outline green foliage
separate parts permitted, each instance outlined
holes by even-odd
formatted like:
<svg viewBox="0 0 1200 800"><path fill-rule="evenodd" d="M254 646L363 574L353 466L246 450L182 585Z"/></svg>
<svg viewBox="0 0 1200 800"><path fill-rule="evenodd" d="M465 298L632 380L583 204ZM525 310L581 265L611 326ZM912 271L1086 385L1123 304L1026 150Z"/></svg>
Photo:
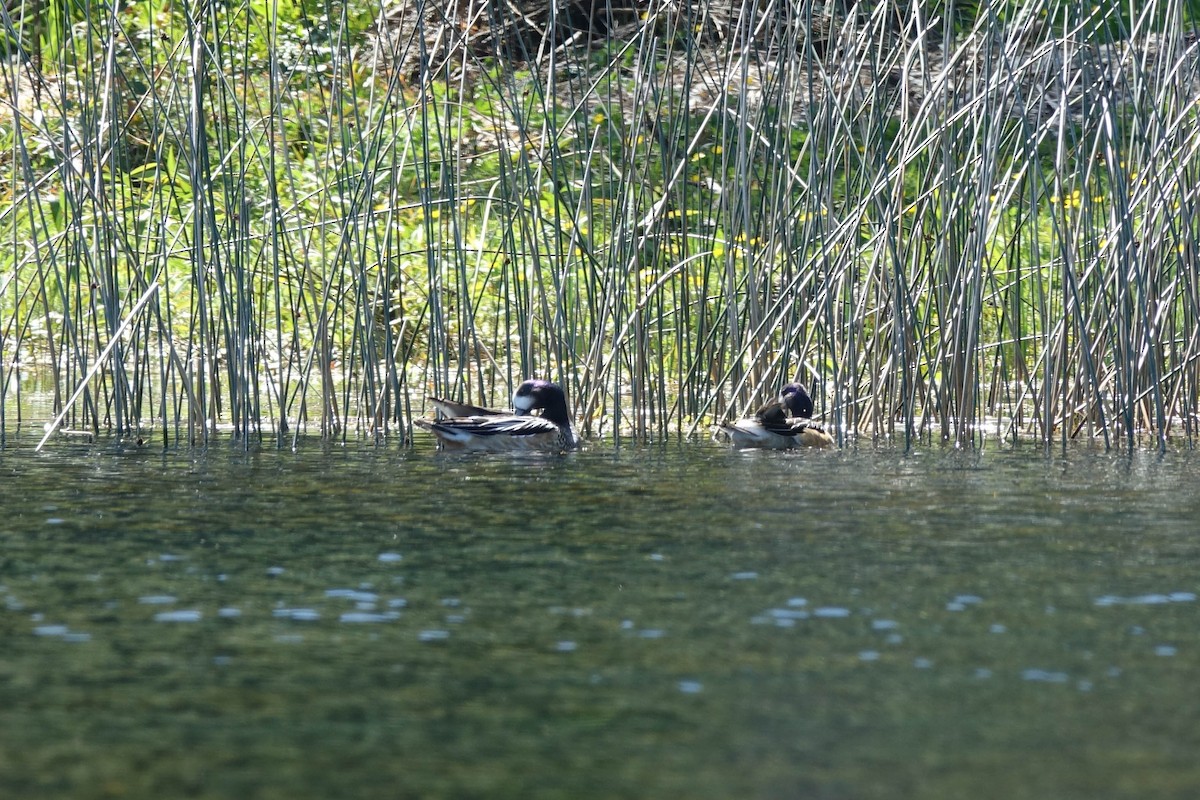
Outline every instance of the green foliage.
<svg viewBox="0 0 1200 800"><path fill-rule="evenodd" d="M1131 437L1140 430L1193 432L1199 397L1194 266L1195 103L1171 76L1189 74L1169 2L1149 9L1134 40L1124 11L1062 3L952 6L949 29L914 33L936 5L863 5L825 29L827 62L814 62L802 28L774 19L768 59L710 47L711 31L652 14L626 38L557 50L555 65L427 49L465 29L408 20L384 35L372 26L379 8L287 1L201 6L141 2L43 37L39 97L15 87L2 162L7 176L0 226L9 242L0 302L2 356L55 369L66 387L95 382L71 422L129 432L156 425L182 441L204 441L221 423L244 436L314 424L329 435L403 430L427 391L501 402L516 378L537 373L565 381L588 433L648 437L694 432L713 417L753 405L795 376L815 385L828 422L840 432L977 441L985 423L1000 435ZM1129 44L1146 60L1122 57Z"/></svg>

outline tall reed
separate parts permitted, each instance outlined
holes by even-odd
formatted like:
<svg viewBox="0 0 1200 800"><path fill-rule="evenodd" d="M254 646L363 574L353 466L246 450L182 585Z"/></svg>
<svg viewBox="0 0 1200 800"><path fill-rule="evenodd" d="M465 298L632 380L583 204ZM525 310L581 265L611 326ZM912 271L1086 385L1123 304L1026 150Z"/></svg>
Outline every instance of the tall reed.
<svg viewBox="0 0 1200 800"><path fill-rule="evenodd" d="M985 435L1060 443L1082 436L1121 446L1195 440L1200 394L1200 297L1197 242L1200 63L1189 10L1181 0L1154 0L1132 15L1120 4L1034 0L940 19L920 4L751 1L605 6L581 22L581 5L558 3L534 13L492 2L326 7L283 1L251 8L210 4L116 7L35 6L2 18L16 51L4 68L4 193L0 214L0 432L22 412L22 382L45 379L57 426L201 445L217 434L286 444L307 430L329 437L406 437L430 393L501 405L523 375L563 381L587 435L644 440L703 434L715 418L751 407L794 378L813 386L824 418L839 435L977 444Z"/></svg>

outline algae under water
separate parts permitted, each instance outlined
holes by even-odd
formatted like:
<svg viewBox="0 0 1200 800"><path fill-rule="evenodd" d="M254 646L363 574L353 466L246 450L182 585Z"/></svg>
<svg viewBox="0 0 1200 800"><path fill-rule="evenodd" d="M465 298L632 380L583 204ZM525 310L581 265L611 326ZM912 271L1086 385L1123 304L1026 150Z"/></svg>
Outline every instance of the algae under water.
<svg viewBox="0 0 1200 800"><path fill-rule="evenodd" d="M200 452L61 443L35 455L28 440L12 439L0 456L0 796L27 798L687 797L692 798L1192 798L1200 791L1200 716L1194 698L1200 660L1200 456L1022 449L735 453L710 445L585 450L563 457L448 456L423 448L332 447L304 440L296 452L212 447Z"/></svg>

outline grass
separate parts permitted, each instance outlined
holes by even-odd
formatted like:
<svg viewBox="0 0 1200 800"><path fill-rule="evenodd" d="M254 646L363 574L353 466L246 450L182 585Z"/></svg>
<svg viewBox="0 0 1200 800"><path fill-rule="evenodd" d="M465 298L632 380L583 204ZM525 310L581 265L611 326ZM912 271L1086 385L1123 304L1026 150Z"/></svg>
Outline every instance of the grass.
<svg viewBox="0 0 1200 800"><path fill-rule="evenodd" d="M532 19L480 2L438 9L327 6L286 0L198 9L141 2L126 7L27 6L7 22L10 57L4 69L0 171L0 430L23 414L22 381L48 374L57 424L176 444L203 444L217 434L286 444L298 435L407 437L428 393L505 406L510 388L528 374L562 381L586 436L644 441L705 434L714 419L752 407L792 378L813 385L819 411L839 436L977 444L986 435L1051 443L1083 438L1129 447L1195 440L1200 392L1200 332L1196 232L1200 77L1190 4L1157 0L1140 12L1048 0L966 9L947 22L919 4L863 3L850 15L818 5L706 6L600 10L590 40L576 20Z"/></svg>

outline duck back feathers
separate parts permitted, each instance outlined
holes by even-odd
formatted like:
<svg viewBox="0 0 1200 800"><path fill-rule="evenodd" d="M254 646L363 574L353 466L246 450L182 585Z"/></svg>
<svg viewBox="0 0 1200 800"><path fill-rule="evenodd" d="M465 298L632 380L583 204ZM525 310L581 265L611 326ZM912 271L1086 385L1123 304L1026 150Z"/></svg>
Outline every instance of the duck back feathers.
<svg viewBox="0 0 1200 800"><path fill-rule="evenodd" d="M429 397L429 401L441 416L449 418L454 418L478 416L504 416L511 412L496 410L441 398Z"/></svg>

